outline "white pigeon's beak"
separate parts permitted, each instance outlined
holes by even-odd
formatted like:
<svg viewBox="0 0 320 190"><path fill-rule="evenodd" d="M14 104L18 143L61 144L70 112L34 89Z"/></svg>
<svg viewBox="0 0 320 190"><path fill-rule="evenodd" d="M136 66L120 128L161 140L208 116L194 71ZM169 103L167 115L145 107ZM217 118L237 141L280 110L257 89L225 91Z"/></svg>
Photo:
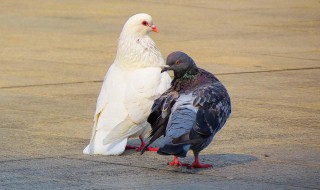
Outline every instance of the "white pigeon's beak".
<svg viewBox="0 0 320 190"><path fill-rule="evenodd" d="M154 25L151 26L152 31L157 32L158 34L158 30L156 26Z"/></svg>

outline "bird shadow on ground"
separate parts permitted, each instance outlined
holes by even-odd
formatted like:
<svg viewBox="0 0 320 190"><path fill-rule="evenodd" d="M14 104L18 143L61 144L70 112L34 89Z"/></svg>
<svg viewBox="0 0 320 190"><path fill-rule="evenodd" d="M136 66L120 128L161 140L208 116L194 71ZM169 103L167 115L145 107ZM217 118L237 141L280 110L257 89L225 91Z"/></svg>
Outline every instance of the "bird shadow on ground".
<svg viewBox="0 0 320 190"><path fill-rule="evenodd" d="M210 155L200 155L200 161L201 163L210 164L214 167L210 168L202 169L195 168L179 167L175 167L167 166L167 170L172 170L177 172L190 173L198 173L199 171L210 170L218 169L231 166L247 164L247 163L254 162L258 160L258 158L254 156L242 154L218 154L212 155L208 154ZM191 164L193 161L193 156L189 156L184 159L179 159L183 162L185 162Z"/></svg>
<svg viewBox="0 0 320 190"><path fill-rule="evenodd" d="M176 167L168 166L167 163L173 159L173 156L163 156L159 155L155 152L146 153L142 155L135 150L127 150L121 155L128 156L127 159L131 159L139 165L139 163L133 160L140 159L139 156L143 156L142 160L143 159L148 160L153 163L153 167L158 168L166 168L164 169L176 172L189 173L197 173L200 171L209 170L213 170L231 166L247 164L258 160L258 158L254 156L250 155L242 154L200 154L200 163L205 164L210 164L214 166L212 168L204 169L194 169L196 168L189 169L186 167ZM187 158L180 158L180 161L190 164L195 160L191 151L189 151ZM137 146L140 145L140 141L135 139L129 141L128 144ZM160 140L152 144L154 146L158 148Z"/></svg>
<svg viewBox="0 0 320 190"><path fill-rule="evenodd" d="M244 164L250 162L257 161L258 159L257 157L249 155L241 154L217 154L215 155L203 155L200 157L201 161L205 163L207 162L211 164L216 168L228 167L228 166Z"/></svg>

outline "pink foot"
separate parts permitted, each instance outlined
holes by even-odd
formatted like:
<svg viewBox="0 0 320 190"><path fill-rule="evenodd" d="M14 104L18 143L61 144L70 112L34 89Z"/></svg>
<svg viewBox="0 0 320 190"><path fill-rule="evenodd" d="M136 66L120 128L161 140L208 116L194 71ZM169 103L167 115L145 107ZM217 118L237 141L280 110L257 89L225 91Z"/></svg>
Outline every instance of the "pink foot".
<svg viewBox="0 0 320 190"><path fill-rule="evenodd" d="M180 162L177 156L174 156L174 157L173 161L168 163L168 165L173 166L189 166L189 164Z"/></svg>
<svg viewBox="0 0 320 190"><path fill-rule="evenodd" d="M195 156L195 159L193 163L191 163L193 164L188 167L190 168L207 168L214 167L212 165L208 164L200 164L198 156Z"/></svg>
<svg viewBox="0 0 320 190"><path fill-rule="evenodd" d="M153 147L150 147L146 148L146 152L147 151L155 152L159 150L159 148ZM144 147L145 146L141 146L137 148L136 151L141 151Z"/></svg>
<svg viewBox="0 0 320 190"><path fill-rule="evenodd" d="M137 151L141 151L144 147L146 145L142 137L140 136L139 135L140 142L141 140L141 144L138 148L138 146L126 145L126 149L135 149ZM147 151L151 151L155 152L153 151L157 151L160 149L158 148L153 147L149 147L145 150Z"/></svg>

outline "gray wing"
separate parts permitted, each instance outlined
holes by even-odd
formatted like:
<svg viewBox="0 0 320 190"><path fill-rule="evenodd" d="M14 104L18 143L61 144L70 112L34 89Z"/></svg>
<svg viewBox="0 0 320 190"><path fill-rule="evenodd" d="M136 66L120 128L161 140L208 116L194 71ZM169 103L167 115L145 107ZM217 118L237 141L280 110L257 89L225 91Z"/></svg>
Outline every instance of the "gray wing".
<svg viewBox="0 0 320 190"><path fill-rule="evenodd" d="M166 128L171 112L172 107L175 103L175 102L178 97L178 93L177 93L170 88L162 95L157 99L154 102L153 107L152 105L152 110L147 120L150 124L152 129L149 137L150 139L149 141L141 151L142 155L150 144L151 144L160 137L164 135L165 135Z"/></svg>
<svg viewBox="0 0 320 190"><path fill-rule="evenodd" d="M196 116L196 109L193 105L193 99L192 94L184 95L180 95L172 109L172 112L166 128L166 135L160 144L160 148L158 152L160 154L175 155L181 157L185 157L190 146L189 144L178 145L174 143L175 139L184 136L185 134L189 134L190 131L195 122Z"/></svg>
<svg viewBox="0 0 320 190"><path fill-rule="evenodd" d="M193 105L199 108L197 115L196 122L193 128L196 132L204 136L209 136L219 131L223 126L231 113L231 103L230 98L224 86L219 82L217 82L210 86L205 87L201 89L197 92L197 96L194 101Z"/></svg>
<svg viewBox="0 0 320 190"><path fill-rule="evenodd" d="M220 82L216 82L211 85L203 86L197 89L193 94L194 100L192 105L198 108L196 115L195 121L192 128L188 134L180 136L180 137L175 139L174 143L180 145L185 144L189 144L193 145L190 148L196 152L200 152L202 150L210 144L214 136L224 125L226 121L231 113L231 103L230 98L224 86Z"/></svg>

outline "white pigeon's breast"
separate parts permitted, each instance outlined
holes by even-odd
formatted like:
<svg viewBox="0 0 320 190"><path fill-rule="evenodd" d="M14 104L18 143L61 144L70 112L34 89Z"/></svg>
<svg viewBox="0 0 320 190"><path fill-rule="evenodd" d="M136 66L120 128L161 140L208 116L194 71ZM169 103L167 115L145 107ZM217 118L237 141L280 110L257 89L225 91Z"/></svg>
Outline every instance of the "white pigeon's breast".
<svg viewBox="0 0 320 190"><path fill-rule="evenodd" d="M157 67L162 66L164 65L164 61L160 52L153 41L152 40L149 36L145 35L146 36L140 37L122 36L119 41L117 54L116 59L116 63L120 65L124 68L137 68L157 66Z"/></svg>
<svg viewBox="0 0 320 190"><path fill-rule="evenodd" d="M130 117L134 122L139 123L145 121L149 114L154 100L157 95L158 89L157 91L160 81L160 68L153 67L143 68L132 70L128 74L126 80L128 81L125 93L126 94L125 99L125 105L128 111Z"/></svg>
<svg viewBox="0 0 320 190"><path fill-rule="evenodd" d="M160 75L161 69L157 67L146 67L148 68L144 68L136 69L130 72L127 76L128 85L129 85L133 88L135 92L129 92L132 93L143 93L144 98L145 97L149 97L154 96L159 85L160 81Z"/></svg>

